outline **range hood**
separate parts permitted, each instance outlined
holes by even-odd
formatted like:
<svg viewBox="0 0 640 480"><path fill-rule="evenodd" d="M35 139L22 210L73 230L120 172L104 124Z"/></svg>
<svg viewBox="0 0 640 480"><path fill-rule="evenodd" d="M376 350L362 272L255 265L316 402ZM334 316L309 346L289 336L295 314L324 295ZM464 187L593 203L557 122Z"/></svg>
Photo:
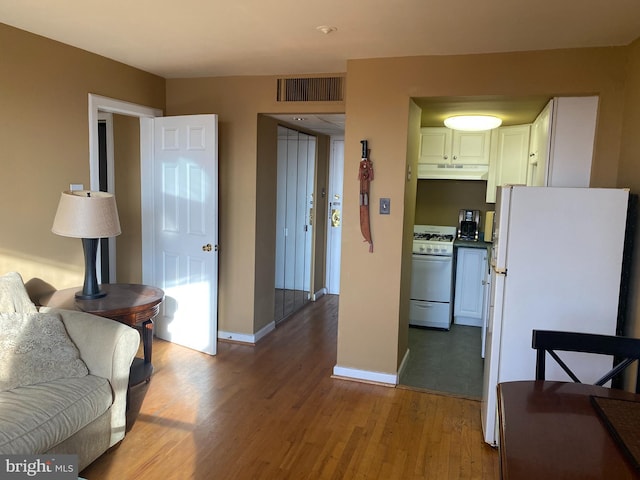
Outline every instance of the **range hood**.
<svg viewBox="0 0 640 480"><path fill-rule="evenodd" d="M462 165L440 164L424 164L418 163L418 179L444 179L467 180L488 180L489 165L478 165L474 164Z"/></svg>

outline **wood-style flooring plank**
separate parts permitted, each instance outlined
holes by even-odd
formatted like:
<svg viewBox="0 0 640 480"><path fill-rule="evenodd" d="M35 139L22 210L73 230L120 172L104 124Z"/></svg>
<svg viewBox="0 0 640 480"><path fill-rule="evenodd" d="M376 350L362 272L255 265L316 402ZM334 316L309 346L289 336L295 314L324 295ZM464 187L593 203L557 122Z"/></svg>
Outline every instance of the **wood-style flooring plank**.
<svg viewBox="0 0 640 480"><path fill-rule="evenodd" d="M338 296L326 296L291 317L255 346L220 342L217 356L213 357L159 340L154 340L154 374L151 383L132 388L127 435L121 444L95 461L80 475L90 480L222 479L226 480L377 479L474 479L491 480L499 477L497 451L483 442L480 427L480 403L476 401L332 378L332 369L336 362L337 311Z"/></svg>

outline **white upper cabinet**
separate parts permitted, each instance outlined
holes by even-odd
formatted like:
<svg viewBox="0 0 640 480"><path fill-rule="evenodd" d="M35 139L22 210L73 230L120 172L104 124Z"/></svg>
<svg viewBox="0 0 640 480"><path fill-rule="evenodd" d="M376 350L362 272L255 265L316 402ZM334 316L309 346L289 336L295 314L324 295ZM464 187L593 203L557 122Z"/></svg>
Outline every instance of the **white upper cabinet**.
<svg viewBox="0 0 640 480"><path fill-rule="evenodd" d="M485 179L488 171L490 147L490 132L486 131L480 132L471 132L452 130L445 127L429 127L421 129L420 150L418 162L418 178L425 178Z"/></svg>
<svg viewBox="0 0 640 480"><path fill-rule="evenodd" d="M419 163L444 164L470 164L489 165L490 131L475 132L459 131L443 127L421 128L420 156Z"/></svg>
<svg viewBox="0 0 640 480"><path fill-rule="evenodd" d="M454 131L452 142L453 163L468 164L489 165L490 143L490 131L473 132L463 131Z"/></svg>
<svg viewBox="0 0 640 480"><path fill-rule="evenodd" d="M546 186L547 182L548 164L551 136L551 122L553 111L554 101L552 98L535 120L531 127L531 133L529 151L529 165L527 177L527 186Z"/></svg>
<svg viewBox="0 0 640 480"><path fill-rule="evenodd" d="M527 182L527 175L529 152L530 124L513 126L501 127L492 131L491 148L491 160L487 185L486 203L495 203L497 186L520 184L524 186Z"/></svg>
<svg viewBox="0 0 640 480"><path fill-rule="evenodd" d="M420 144L419 163L435 164L444 163L451 163L452 133L451 129L444 127L435 127L431 128L421 128Z"/></svg>
<svg viewBox="0 0 640 480"><path fill-rule="evenodd" d="M597 96L587 97L556 97L550 101L540 113L533 124L510 127L502 127L495 130L492 137L491 160L487 185L486 203L495 203L497 186L507 184L524 184L532 186L569 187L589 187L599 100ZM525 131L517 132L519 128L530 129L530 140L525 155L522 143L529 135ZM510 161L504 161L508 156Z"/></svg>
<svg viewBox="0 0 640 480"><path fill-rule="evenodd" d="M548 172L546 185L556 187L590 187L590 182L599 98L595 96L587 97L555 97L552 117Z"/></svg>
<svg viewBox="0 0 640 480"><path fill-rule="evenodd" d="M530 164L527 185L562 187L590 187L590 181L598 106L598 96L587 97L557 97L551 100L536 119L533 125L530 146Z"/></svg>

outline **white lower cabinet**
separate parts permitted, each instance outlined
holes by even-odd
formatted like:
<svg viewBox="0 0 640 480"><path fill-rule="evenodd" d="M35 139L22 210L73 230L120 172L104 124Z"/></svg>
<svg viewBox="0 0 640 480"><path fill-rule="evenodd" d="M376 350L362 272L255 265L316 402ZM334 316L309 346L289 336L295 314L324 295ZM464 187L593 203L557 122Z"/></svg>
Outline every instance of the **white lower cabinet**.
<svg viewBox="0 0 640 480"><path fill-rule="evenodd" d="M459 247L457 251L457 258L454 305L454 324L481 327L483 322L484 304L485 297L484 293L487 268L487 250L482 248L469 248Z"/></svg>

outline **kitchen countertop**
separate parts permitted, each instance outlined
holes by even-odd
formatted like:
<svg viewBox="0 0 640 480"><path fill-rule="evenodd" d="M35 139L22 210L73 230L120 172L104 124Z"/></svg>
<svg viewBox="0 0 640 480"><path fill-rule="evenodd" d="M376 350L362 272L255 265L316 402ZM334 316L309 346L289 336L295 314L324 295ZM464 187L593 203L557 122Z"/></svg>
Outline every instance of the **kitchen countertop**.
<svg viewBox="0 0 640 480"><path fill-rule="evenodd" d="M473 240L454 239L454 248L460 248L458 247L467 248L474 248L487 249L492 246L492 242L486 242L482 240L472 241Z"/></svg>

